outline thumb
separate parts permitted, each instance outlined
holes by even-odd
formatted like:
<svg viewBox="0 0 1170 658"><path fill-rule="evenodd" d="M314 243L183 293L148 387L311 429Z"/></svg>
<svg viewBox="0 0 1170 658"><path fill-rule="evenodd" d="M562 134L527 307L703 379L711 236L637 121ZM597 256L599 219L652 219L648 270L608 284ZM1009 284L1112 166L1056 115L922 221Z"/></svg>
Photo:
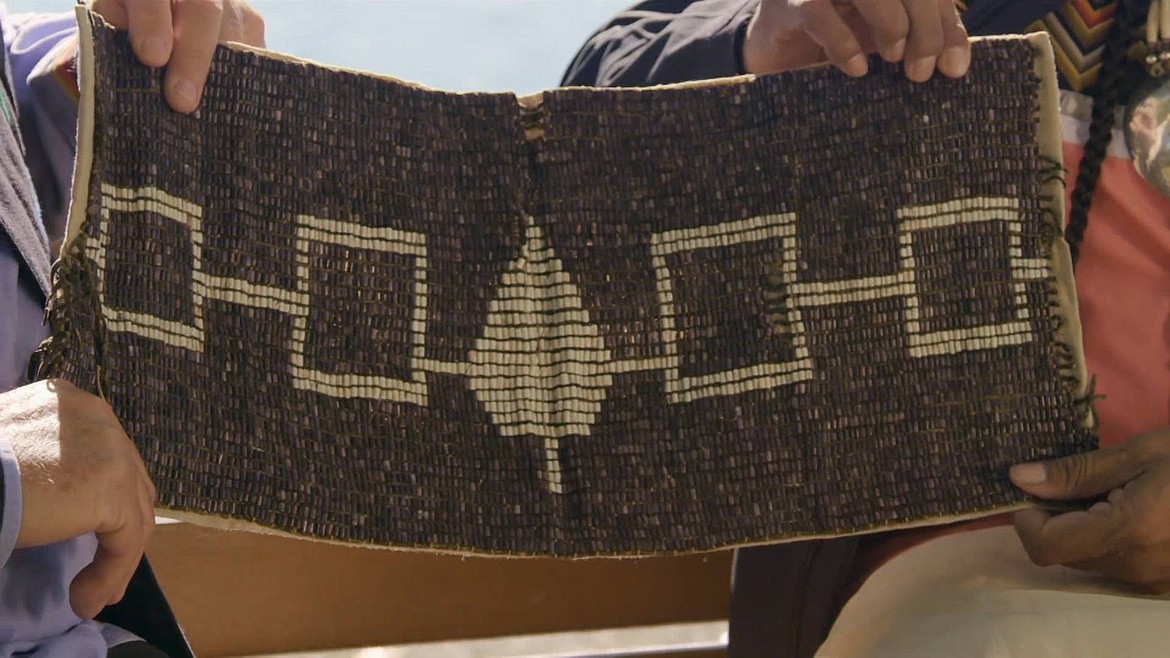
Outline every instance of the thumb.
<svg viewBox="0 0 1170 658"><path fill-rule="evenodd" d="M1010 478L1016 486L1028 493L1041 498L1053 500L1073 500L1095 497L1120 487L1139 476L1145 468L1146 460L1141 458L1139 451L1130 446L1120 446L1111 448L1076 454L1062 458L1041 462L1018 464L1010 469Z"/></svg>

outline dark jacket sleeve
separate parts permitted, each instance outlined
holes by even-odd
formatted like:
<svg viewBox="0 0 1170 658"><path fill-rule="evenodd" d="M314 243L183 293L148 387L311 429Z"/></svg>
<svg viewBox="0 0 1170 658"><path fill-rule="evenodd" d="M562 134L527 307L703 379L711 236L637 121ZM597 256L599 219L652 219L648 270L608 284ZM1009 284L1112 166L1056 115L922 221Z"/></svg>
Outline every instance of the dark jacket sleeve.
<svg viewBox="0 0 1170 658"><path fill-rule="evenodd" d="M591 37L577 55L563 78L562 86L644 86L732 76L742 74L742 41L747 25L759 0L647 0L622 13Z"/></svg>

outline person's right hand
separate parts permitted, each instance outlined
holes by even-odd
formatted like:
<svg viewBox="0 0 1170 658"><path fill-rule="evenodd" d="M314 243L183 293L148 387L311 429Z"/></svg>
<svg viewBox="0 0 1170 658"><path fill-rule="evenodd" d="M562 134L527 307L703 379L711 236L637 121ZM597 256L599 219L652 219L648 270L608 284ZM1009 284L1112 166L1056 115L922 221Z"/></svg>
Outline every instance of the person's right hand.
<svg viewBox="0 0 1170 658"><path fill-rule="evenodd" d="M742 54L745 67L749 73L759 74L790 70L827 61L851 76L862 76L868 72L867 53L877 52L888 62L903 62L907 76L918 83L929 79L936 69L951 78L965 75L970 65L970 45L953 0L760 0L760 4L748 27Z"/></svg>
<svg viewBox="0 0 1170 658"><path fill-rule="evenodd" d="M107 403L60 379L30 384L0 395L0 431L11 444L21 472L23 511L17 542L17 548L42 546L96 532L99 545L94 561L80 572L70 586L70 602L75 613L81 618L92 618L106 606L120 600L143 555L147 541L154 528L154 502L157 494L137 451Z"/></svg>
<svg viewBox="0 0 1170 658"><path fill-rule="evenodd" d="M212 63L217 42L235 41L258 47L265 47L265 26L262 16L251 7L247 0L89 0L89 7L117 29L128 29L134 51L145 65L156 67L166 66L165 95L172 108L180 112L191 113L198 107Z"/></svg>

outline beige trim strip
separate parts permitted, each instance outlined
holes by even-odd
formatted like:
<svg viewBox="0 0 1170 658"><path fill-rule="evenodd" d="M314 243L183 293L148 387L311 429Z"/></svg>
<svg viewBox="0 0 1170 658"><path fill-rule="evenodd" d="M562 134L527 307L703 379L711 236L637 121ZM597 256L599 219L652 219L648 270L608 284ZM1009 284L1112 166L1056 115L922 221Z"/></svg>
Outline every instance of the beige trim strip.
<svg viewBox="0 0 1170 658"><path fill-rule="evenodd" d="M93 136L95 132L93 31L89 28L90 14L86 6L78 5L75 10L79 26L79 54L78 75L80 90L77 142L71 204L67 222L66 235L61 251L62 256L70 249L75 238L80 234L81 226L85 221L93 159Z"/></svg>
<svg viewBox="0 0 1170 658"><path fill-rule="evenodd" d="M1085 359L1080 315L1070 251L1061 231L1052 244L1051 265L1056 280L1059 308L1064 320L1058 339L1070 347L1076 360L1078 387L1076 392L1079 397L1088 394L1090 380ZM1041 155L1064 166L1060 116L1061 102L1056 80L1055 60L1051 43L1046 33L1028 34L1028 39L1037 50L1036 72L1044 82L1039 97L1040 106L1039 145ZM1060 228L1063 229L1067 216L1065 189L1061 181L1054 178L1044 185L1044 192L1052 198L1051 209L1060 220ZM1090 410L1084 420L1087 427L1093 425L1093 415Z"/></svg>

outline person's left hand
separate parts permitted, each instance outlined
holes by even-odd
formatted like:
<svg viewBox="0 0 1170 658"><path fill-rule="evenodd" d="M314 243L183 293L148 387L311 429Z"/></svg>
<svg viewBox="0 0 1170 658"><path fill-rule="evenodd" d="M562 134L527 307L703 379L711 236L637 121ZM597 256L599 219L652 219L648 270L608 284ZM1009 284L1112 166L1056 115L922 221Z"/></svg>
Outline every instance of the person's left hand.
<svg viewBox="0 0 1170 658"><path fill-rule="evenodd" d="M167 66L164 88L167 101L175 111L190 113L198 107L217 43L231 41L258 47L265 46L265 26L261 15L251 8L246 0L89 0L89 7L116 28L129 30L132 45L135 53L144 64L154 67Z"/></svg>
<svg viewBox="0 0 1170 658"><path fill-rule="evenodd" d="M1016 530L1031 559L1041 567L1058 564L1103 574L1154 593L1170 593L1170 427L1135 437L1123 445L1044 462L1013 466L1010 479L1019 487L1030 494L1044 499L1065 501L1098 497L1107 494L1107 500L1095 503L1087 510L1053 514L1034 508L1018 512L1015 517Z"/></svg>

